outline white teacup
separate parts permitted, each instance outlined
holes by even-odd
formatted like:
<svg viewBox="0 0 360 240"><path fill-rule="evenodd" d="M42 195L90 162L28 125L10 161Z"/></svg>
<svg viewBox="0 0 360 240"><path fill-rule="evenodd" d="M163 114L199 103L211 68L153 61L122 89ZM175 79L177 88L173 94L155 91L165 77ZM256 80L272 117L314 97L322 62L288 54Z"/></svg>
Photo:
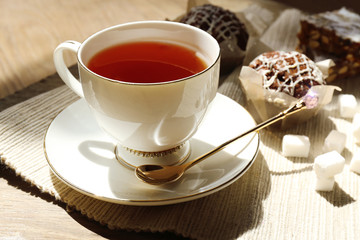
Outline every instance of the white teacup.
<svg viewBox="0 0 360 240"><path fill-rule="evenodd" d="M220 58L220 49L216 40L206 32L189 25L167 21L144 21L118 25L105 29L94 34L81 43L69 41L60 44L54 51L54 60L57 71L64 82L76 93L85 99L100 127L108 134L116 139L119 144L116 150L118 159L122 160L128 166L135 166L149 163L166 164L175 164L186 159L190 151L189 140L195 133L209 105L214 98L218 87ZM87 66L90 59L97 53L106 48L123 43L140 41L159 41L177 44L195 50L198 56L204 61L207 66L205 70L185 78L163 83L131 83L110 79L99 75L91 71ZM63 50L70 50L77 53L77 58L80 80L76 79L70 72L64 63Z"/></svg>

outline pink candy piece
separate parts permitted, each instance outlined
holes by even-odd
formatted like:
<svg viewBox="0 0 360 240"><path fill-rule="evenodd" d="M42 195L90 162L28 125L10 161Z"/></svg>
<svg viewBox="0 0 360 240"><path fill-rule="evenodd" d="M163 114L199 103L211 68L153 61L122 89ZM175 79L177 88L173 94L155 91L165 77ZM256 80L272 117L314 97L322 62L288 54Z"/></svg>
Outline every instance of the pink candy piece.
<svg viewBox="0 0 360 240"><path fill-rule="evenodd" d="M303 97L303 100L306 105L307 109L311 109L316 107L318 103L319 99L318 94L315 92L311 90L309 90L307 94Z"/></svg>

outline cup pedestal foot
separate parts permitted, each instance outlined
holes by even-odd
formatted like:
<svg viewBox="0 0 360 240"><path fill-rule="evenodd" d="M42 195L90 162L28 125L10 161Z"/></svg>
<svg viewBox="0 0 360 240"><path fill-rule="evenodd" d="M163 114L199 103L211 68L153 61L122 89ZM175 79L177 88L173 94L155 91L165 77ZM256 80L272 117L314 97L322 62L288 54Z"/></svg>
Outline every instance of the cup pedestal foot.
<svg viewBox="0 0 360 240"><path fill-rule="evenodd" d="M135 169L138 166L146 164L165 165L175 165L180 164L186 161L190 154L190 144L188 140L186 142L176 147L171 149L158 152L147 152L135 150L119 145L116 146L115 151L116 159L123 165L131 169Z"/></svg>

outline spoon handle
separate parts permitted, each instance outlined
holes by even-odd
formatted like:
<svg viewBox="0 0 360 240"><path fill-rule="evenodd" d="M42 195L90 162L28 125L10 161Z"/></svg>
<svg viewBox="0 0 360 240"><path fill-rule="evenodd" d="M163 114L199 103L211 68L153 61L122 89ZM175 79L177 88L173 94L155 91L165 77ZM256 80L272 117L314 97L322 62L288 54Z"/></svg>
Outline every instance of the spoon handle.
<svg viewBox="0 0 360 240"><path fill-rule="evenodd" d="M256 131L257 132L262 129L280 120L285 118L287 116L295 113L300 111L301 110L306 108L306 105L304 101L300 101L295 104L291 106L287 109L281 112L277 115L257 125L251 129L225 142L217 147L206 153L202 155L190 162L184 165L185 169L188 169L205 159L220 151L228 145L233 142L251 133Z"/></svg>

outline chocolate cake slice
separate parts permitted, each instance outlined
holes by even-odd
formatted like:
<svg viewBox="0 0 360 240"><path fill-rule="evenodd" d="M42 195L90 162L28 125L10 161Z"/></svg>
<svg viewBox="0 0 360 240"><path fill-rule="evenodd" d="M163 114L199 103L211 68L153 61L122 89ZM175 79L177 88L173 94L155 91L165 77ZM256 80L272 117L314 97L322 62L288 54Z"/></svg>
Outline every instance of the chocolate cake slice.
<svg viewBox="0 0 360 240"><path fill-rule="evenodd" d="M329 69L329 76L326 82L330 82L336 79L340 79L353 76L360 74L360 15L345 8L342 8L338 10L305 16L301 20L301 29L298 35L299 42L297 50L303 53L314 60L317 61L327 58L333 59L336 65Z"/></svg>

